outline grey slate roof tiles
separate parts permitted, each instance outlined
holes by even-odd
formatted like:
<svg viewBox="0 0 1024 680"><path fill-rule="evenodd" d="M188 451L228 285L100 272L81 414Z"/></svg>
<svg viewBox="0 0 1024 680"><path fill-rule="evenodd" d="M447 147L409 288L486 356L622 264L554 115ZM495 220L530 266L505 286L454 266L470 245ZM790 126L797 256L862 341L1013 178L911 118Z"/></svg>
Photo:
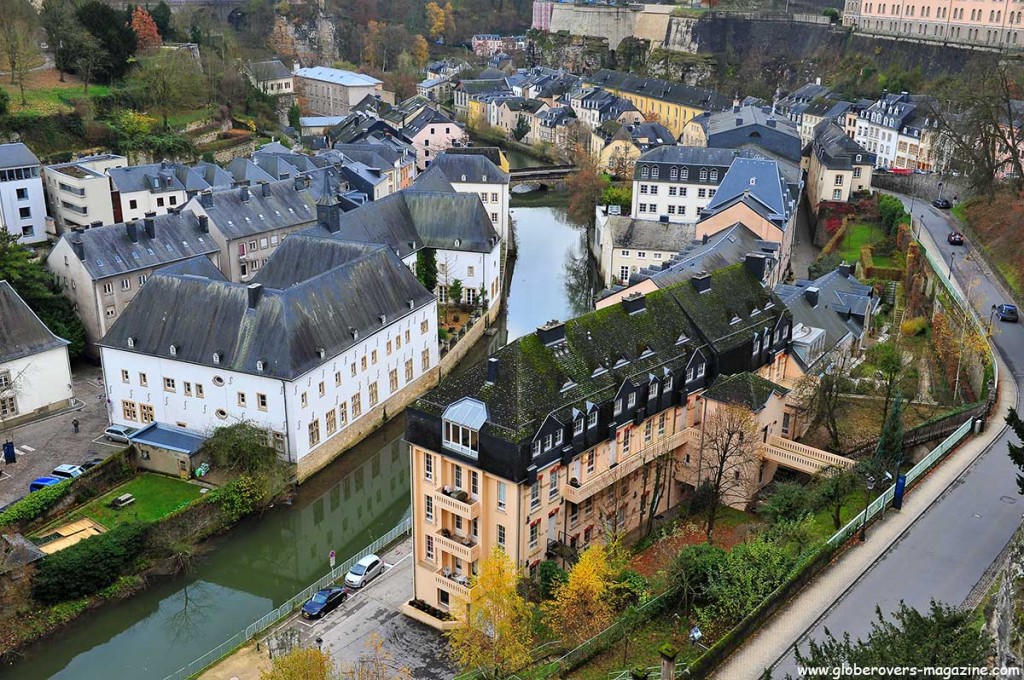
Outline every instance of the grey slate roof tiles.
<svg viewBox="0 0 1024 680"><path fill-rule="evenodd" d="M69 342L54 335L30 308L6 280L0 280L0 362L6 362L67 345Z"/></svg>

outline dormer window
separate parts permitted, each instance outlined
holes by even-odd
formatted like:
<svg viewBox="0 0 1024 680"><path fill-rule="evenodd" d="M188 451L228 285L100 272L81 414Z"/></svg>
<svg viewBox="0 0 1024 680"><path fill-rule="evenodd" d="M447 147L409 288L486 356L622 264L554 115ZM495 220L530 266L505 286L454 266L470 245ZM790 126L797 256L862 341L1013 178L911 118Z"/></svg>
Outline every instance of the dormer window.
<svg viewBox="0 0 1024 680"><path fill-rule="evenodd" d="M541 451L541 444L540 440L536 440L532 443L531 450L533 457L540 455Z"/></svg>
<svg viewBox="0 0 1024 680"><path fill-rule="evenodd" d="M756 178L752 177L751 177L749 181L749 185L751 186L755 186L756 184Z"/></svg>
<svg viewBox="0 0 1024 680"><path fill-rule="evenodd" d="M855 161L859 163L860 162L862 161L862 156L861 154L857 154L855 157Z"/></svg>
<svg viewBox="0 0 1024 680"><path fill-rule="evenodd" d="M684 180L688 179L688 168L684 167L682 167L680 173L680 179Z"/></svg>
<svg viewBox="0 0 1024 680"><path fill-rule="evenodd" d="M623 409L623 403L621 399L616 399L614 402L614 415L620 415Z"/></svg>
<svg viewBox="0 0 1024 680"><path fill-rule="evenodd" d="M213 363L218 366L221 360L221 353L219 352L215 352L212 357Z"/></svg>
<svg viewBox="0 0 1024 680"><path fill-rule="evenodd" d="M627 402L628 408L635 408L637 399L635 392L631 392L627 398Z"/></svg>
<svg viewBox="0 0 1024 680"><path fill-rule="evenodd" d="M556 431L554 444L557 448L557 446L561 446L564 442L564 431L560 429Z"/></svg>
<svg viewBox="0 0 1024 680"><path fill-rule="evenodd" d="M652 382L649 386L648 400L652 400L657 398L659 390L659 386L656 382Z"/></svg>
<svg viewBox="0 0 1024 680"><path fill-rule="evenodd" d="M659 178L660 171L659 167L656 166L652 168L651 172L651 176L654 180L655 179Z"/></svg>
<svg viewBox="0 0 1024 680"><path fill-rule="evenodd" d="M760 340L756 333L753 340L753 347L752 354L755 356L759 354L760 348Z"/></svg>
<svg viewBox="0 0 1024 680"><path fill-rule="evenodd" d="M679 173L678 169L679 168L673 167L671 168L670 169L670 179L672 180L676 180L678 179Z"/></svg>
<svg viewBox="0 0 1024 680"><path fill-rule="evenodd" d="M553 446L553 434L549 434L544 437L543 444L543 451L549 451Z"/></svg>
<svg viewBox="0 0 1024 680"><path fill-rule="evenodd" d="M127 339L127 346L130 348L134 348L135 344L135 338L131 336L130 335Z"/></svg>
<svg viewBox="0 0 1024 680"><path fill-rule="evenodd" d="M256 364L256 370L259 372L263 372L265 367L265 364L263 360L258 360Z"/></svg>
<svg viewBox="0 0 1024 680"><path fill-rule="evenodd" d="M169 347L169 352L171 356L176 356L177 354L177 345L172 343Z"/></svg>
<svg viewBox="0 0 1024 680"><path fill-rule="evenodd" d="M641 178L647 179L649 176L650 171L648 166L641 166Z"/></svg>
<svg viewBox="0 0 1024 680"><path fill-rule="evenodd" d="M585 422L583 417L581 414L574 422L574 436L583 435Z"/></svg>
<svg viewBox="0 0 1024 680"><path fill-rule="evenodd" d="M673 384L673 377L669 374L664 380L664 392L667 393L671 392Z"/></svg>
<svg viewBox="0 0 1024 680"><path fill-rule="evenodd" d="M699 177L700 181L707 181L708 177L708 173L707 169L702 169L700 170Z"/></svg>
<svg viewBox="0 0 1024 680"><path fill-rule="evenodd" d="M686 343L689 339L685 334L686 333L683 333L677 338L676 345L681 345Z"/></svg>
<svg viewBox="0 0 1024 680"><path fill-rule="evenodd" d="M453 451L477 459L479 448L479 431L488 419L486 404L471 398L465 398L448 406L442 417L442 424L443 446Z"/></svg>
<svg viewBox="0 0 1024 680"><path fill-rule="evenodd" d="M718 171L716 170L711 170L710 175L710 180L715 183L718 179Z"/></svg>
<svg viewBox="0 0 1024 680"><path fill-rule="evenodd" d="M595 410L588 415L588 428L595 428L598 423L598 412Z"/></svg>

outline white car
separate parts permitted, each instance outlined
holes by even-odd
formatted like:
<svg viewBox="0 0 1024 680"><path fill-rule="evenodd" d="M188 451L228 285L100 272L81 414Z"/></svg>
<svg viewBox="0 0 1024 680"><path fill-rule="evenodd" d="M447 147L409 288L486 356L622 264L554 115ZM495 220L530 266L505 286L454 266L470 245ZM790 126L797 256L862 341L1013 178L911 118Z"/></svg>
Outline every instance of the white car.
<svg viewBox="0 0 1024 680"><path fill-rule="evenodd" d="M129 441L129 436L137 431L137 428L127 427L129 426L113 425L104 430L104 436L109 441L114 441L127 444Z"/></svg>
<svg viewBox="0 0 1024 680"><path fill-rule="evenodd" d="M350 587L355 588L360 588L364 586L382 573L384 565L382 560L376 555L370 554L359 560L350 570L345 578L345 584Z"/></svg>
<svg viewBox="0 0 1024 680"><path fill-rule="evenodd" d="M72 479L82 475L85 471L81 466L66 464L58 465L52 472L50 476L62 479Z"/></svg>

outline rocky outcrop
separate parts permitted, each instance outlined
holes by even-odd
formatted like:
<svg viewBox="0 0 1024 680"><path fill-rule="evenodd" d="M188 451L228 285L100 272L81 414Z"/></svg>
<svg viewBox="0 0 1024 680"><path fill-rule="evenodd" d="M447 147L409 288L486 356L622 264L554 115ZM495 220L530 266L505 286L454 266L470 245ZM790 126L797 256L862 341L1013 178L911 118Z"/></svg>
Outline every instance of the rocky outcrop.
<svg viewBox="0 0 1024 680"><path fill-rule="evenodd" d="M298 59L302 65L329 65L339 60L336 30L336 20L323 13L319 13L311 20L294 19L280 15L276 16L270 39L271 48L280 55L293 59Z"/></svg>
<svg viewBox="0 0 1024 680"><path fill-rule="evenodd" d="M994 640L994 654L993 663L996 668L1020 667L1024 658L1024 644L1021 634L1024 623L1021 619L1024 603L1024 540L1019 530L1013 540L1013 544L1006 564L1001 571L999 588L985 610L987 628Z"/></svg>

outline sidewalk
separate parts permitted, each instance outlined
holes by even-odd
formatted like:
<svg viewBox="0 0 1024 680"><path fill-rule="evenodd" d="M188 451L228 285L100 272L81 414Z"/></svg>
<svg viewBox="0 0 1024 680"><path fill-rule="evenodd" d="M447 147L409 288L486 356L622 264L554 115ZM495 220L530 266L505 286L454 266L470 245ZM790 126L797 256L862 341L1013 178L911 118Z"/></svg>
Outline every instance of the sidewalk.
<svg viewBox="0 0 1024 680"><path fill-rule="evenodd" d="M1003 419L1009 408L1016 405L1018 400L1017 387L1009 370L997 353L1002 379L998 400L984 432L962 444L908 492L902 511L888 511L883 518L871 526L866 544L852 544L829 566L758 630L718 668L712 677L718 680L756 679L762 677L764 669L773 666L823 616L838 602L863 574L867 572L909 528L1004 431Z"/></svg>

